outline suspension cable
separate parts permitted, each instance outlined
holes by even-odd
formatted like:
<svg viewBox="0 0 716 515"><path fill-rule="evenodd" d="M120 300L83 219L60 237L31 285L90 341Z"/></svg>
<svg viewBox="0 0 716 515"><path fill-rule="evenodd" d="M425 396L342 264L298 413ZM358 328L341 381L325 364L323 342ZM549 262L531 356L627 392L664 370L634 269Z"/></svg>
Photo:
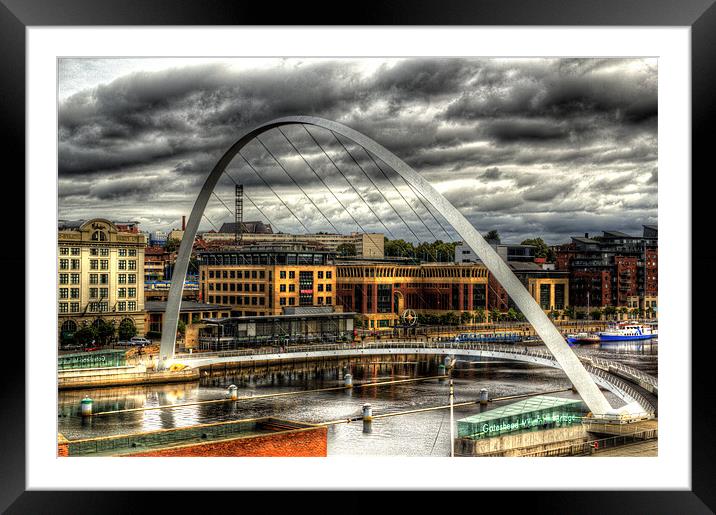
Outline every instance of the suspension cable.
<svg viewBox="0 0 716 515"><path fill-rule="evenodd" d="M301 158L308 167L313 173L321 182L331 194L341 207L348 213L351 218L356 224L361 232L366 233L365 229L364 229L360 223L346 207L335 194L324 180L321 178L313 167L304 156L293 143L289 139L282 129L278 127L279 132L283 135L284 138L291 146Z"/></svg>
<svg viewBox="0 0 716 515"><path fill-rule="evenodd" d="M210 220L206 214L202 214L202 215L210 224L214 229L216 232L220 232L219 231L215 224Z"/></svg>
<svg viewBox="0 0 716 515"><path fill-rule="evenodd" d="M335 234L339 234L339 232L332 222L326 216L318 207L315 203L305 191L298 183L288 172L287 170L280 162L275 156L261 140L259 136L256 136L255 140L259 142L266 151L282 169L291 180L306 197L313 206L324 218L332 228L334 230Z"/></svg>
<svg viewBox="0 0 716 515"><path fill-rule="evenodd" d="M419 216L410 203L408 203L404 196L385 172L372 157L372 156L362 145L358 145L373 162L382 174L398 193L415 215L418 220L430 233L437 242L438 238ZM356 159L352 155L338 137L334 134L336 138L346 151L350 155L354 162L358 163ZM435 262L440 262L437 256L437 252L427 252L433 255ZM415 236L418 244L420 244L420 240L411 229L411 233ZM400 218L407 227L410 228L406 221L401 216Z"/></svg>
<svg viewBox="0 0 716 515"><path fill-rule="evenodd" d="M249 167L269 189L278 199L282 204L291 214L299 223L302 226L306 233L310 232L301 220L276 192L257 170L253 166L243 154L239 150L238 154L246 163Z"/></svg>
<svg viewBox="0 0 716 515"><path fill-rule="evenodd" d="M301 126L308 134L314 142L320 149L347 183L368 208L378 221L385 229L392 239L397 239L390 229L385 224L363 197L348 179L341 169L337 165L323 147L305 125L301 124Z"/></svg>
<svg viewBox="0 0 716 515"><path fill-rule="evenodd" d="M420 241L420 239L407 222L383 193L382 191L365 170L346 147L343 143L333 131L329 131L350 157L354 163L358 166L374 187L388 204L394 212L418 242Z"/></svg>
<svg viewBox="0 0 716 515"><path fill-rule="evenodd" d="M411 185L408 181L403 178L403 180L405 183L415 195L423 207L430 215L433 219L441 228L448 238L449 241L452 237L444 226L428 207L423 200L424 196Z"/></svg>
<svg viewBox="0 0 716 515"><path fill-rule="evenodd" d="M361 147L366 154L380 171L383 175L391 184L398 193L403 200L408 206L416 217L423 225L433 237L436 242L438 240L437 236L434 234L427 224L424 223L411 204L410 204L402 193L393 182L387 175L380 165L376 162L372 155L368 150L361 146Z"/></svg>

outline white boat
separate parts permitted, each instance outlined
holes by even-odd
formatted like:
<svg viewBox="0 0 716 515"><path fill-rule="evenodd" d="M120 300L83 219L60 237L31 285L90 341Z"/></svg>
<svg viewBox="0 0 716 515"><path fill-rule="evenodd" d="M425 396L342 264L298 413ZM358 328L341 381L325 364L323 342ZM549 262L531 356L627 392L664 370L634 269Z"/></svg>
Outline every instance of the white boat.
<svg viewBox="0 0 716 515"><path fill-rule="evenodd" d="M599 336L601 341L627 341L652 339L658 335L657 329L647 325L630 322L623 322L611 327L605 331L597 333Z"/></svg>

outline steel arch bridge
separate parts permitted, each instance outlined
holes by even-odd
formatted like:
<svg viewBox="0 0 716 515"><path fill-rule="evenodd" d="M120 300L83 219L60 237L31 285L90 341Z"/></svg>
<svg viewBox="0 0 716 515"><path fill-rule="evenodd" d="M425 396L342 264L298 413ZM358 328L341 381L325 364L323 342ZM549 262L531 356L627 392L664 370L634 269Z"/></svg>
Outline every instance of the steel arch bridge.
<svg viewBox="0 0 716 515"><path fill-rule="evenodd" d="M590 375L545 313L506 264L465 217L424 178L386 148L361 133L342 124L321 118L308 116L291 116L272 120L247 131L226 151L209 174L193 206L180 246L169 292L164 318L160 352L160 368L165 368L175 353L175 344L183 286L186 276L194 240L208 201L222 175L235 156L249 143L263 133L275 128L292 125L313 126L331 131L344 137L376 156L397 173L418 192L439 212L462 239L478 256L503 287L534 328L591 411L604 414L614 411Z"/></svg>

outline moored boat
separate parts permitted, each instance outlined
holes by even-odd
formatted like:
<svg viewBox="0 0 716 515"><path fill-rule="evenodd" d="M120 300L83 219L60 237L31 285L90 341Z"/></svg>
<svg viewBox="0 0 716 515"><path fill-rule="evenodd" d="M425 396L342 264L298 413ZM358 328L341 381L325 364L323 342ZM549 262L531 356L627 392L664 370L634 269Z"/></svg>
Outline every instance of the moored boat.
<svg viewBox="0 0 716 515"><path fill-rule="evenodd" d="M570 334L567 335L567 342L570 343L584 344L599 343L601 340L600 335L583 332L582 333Z"/></svg>
<svg viewBox="0 0 716 515"><path fill-rule="evenodd" d="M639 324L640 323L623 322L609 329L598 333L601 341L623 341L644 340L651 339L657 336L657 330L648 325Z"/></svg>

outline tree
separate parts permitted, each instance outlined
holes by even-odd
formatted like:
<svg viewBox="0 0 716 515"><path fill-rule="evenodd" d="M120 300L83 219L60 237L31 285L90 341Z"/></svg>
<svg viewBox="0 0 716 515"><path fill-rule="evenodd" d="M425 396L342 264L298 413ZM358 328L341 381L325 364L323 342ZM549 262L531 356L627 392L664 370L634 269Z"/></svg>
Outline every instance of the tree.
<svg viewBox="0 0 716 515"><path fill-rule="evenodd" d="M479 308L474 311L473 318L476 323L481 323L485 322L485 318L486 314L484 309L483 308Z"/></svg>
<svg viewBox="0 0 716 515"><path fill-rule="evenodd" d="M565 316L570 319L574 319L575 317L575 311L574 307L570 306L565 306L564 310L563 311L564 316Z"/></svg>
<svg viewBox="0 0 716 515"><path fill-rule="evenodd" d="M493 308L490 312L490 321L493 323L497 322L501 319L501 315L500 311L495 308Z"/></svg>
<svg viewBox="0 0 716 515"><path fill-rule="evenodd" d="M186 323L181 320L179 320L177 324L177 331L183 338L186 332Z"/></svg>
<svg viewBox="0 0 716 515"><path fill-rule="evenodd" d="M527 239L522 241L520 245L530 245L535 247L535 257L540 258L545 258L549 262L554 262L556 258L555 252L545 243L541 237L539 238Z"/></svg>
<svg viewBox="0 0 716 515"><path fill-rule="evenodd" d="M603 310L603 312L607 319L611 319L614 318L615 314L616 314L617 310L615 307L611 306L606 306Z"/></svg>
<svg viewBox="0 0 716 515"><path fill-rule="evenodd" d="M467 312L462 312L460 315L460 323L464 325L465 324L466 324L470 321L472 317L471 313Z"/></svg>
<svg viewBox="0 0 716 515"><path fill-rule="evenodd" d="M129 319L125 319L120 322L118 329L118 337L120 341L126 341L137 335L137 331L133 321Z"/></svg>
<svg viewBox="0 0 716 515"><path fill-rule="evenodd" d="M96 330L96 338L97 342L103 345L107 344L115 338L116 332L116 327L114 322L109 322L99 317L93 324Z"/></svg>
<svg viewBox="0 0 716 515"><path fill-rule="evenodd" d="M337 253L343 256L356 256L357 254L356 248L355 244L351 243L343 243L338 245L336 249Z"/></svg>
<svg viewBox="0 0 716 515"><path fill-rule="evenodd" d="M93 325L89 325L85 322L80 329L75 332L75 338L79 344L85 346L90 344L97 339L97 330Z"/></svg>
<svg viewBox="0 0 716 515"><path fill-rule="evenodd" d="M483 236L489 243L493 243L500 244L501 242L500 237L498 231L493 229L494 230L490 230L487 234Z"/></svg>
<svg viewBox="0 0 716 515"><path fill-rule="evenodd" d="M168 252L173 252L177 251L181 243L181 240L174 238L170 239L168 239L164 246L165 251Z"/></svg>
<svg viewBox="0 0 716 515"><path fill-rule="evenodd" d="M590 316L592 320L600 320L601 318L602 312L600 309L596 308L597 309L593 309L590 313Z"/></svg>

